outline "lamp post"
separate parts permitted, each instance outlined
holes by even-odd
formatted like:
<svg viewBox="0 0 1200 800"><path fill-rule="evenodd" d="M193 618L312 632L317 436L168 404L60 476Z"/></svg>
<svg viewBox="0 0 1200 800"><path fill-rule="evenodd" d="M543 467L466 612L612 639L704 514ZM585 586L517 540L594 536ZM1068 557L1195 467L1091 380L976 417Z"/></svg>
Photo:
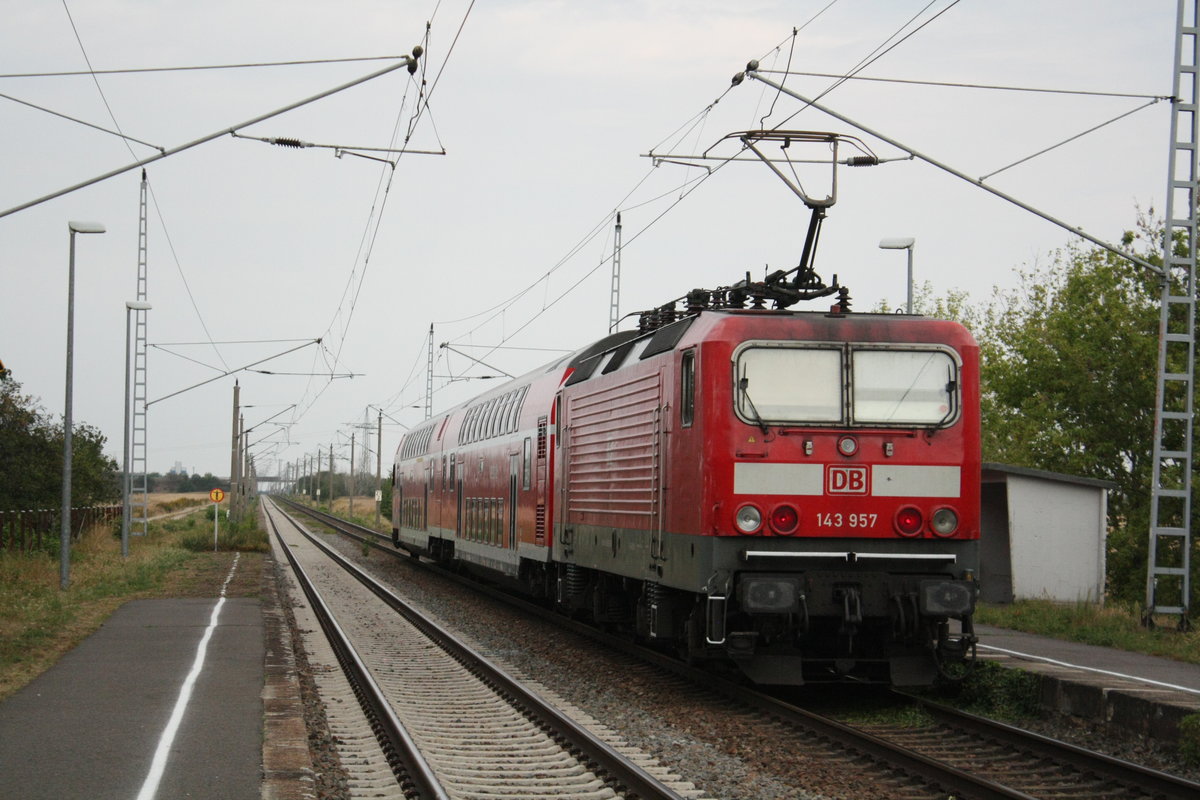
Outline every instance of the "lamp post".
<svg viewBox="0 0 1200 800"><path fill-rule="evenodd" d="M69 260L66 359L64 425L64 445L60 553L60 588L65 591L69 585L69 567L71 520L72 434L73 343L74 280L75 272L75 233L100 234L105 233L105 227L101 223L70 221L68 225L69 231Z"/></svg>
<svg viewBox="0 0 1200 800"><path fill-rule="evenodd" d="M131 311L149 311L152 306L147 302L126 301L125 382L123 471L122 490L123 509L121 543L122 558L127 558L128 554L131 513L129 496L131 489L130 464L132 447L131 432L130 374L131 370Z"/></svg>
<svg viewBox="0 0 1200 800"><path fill-rule="evenodd" d="M886 238L880 241L879 248L884 249L900 249L907 250L907 298L906 313L913 314L913 251L915 243L915 239L911 237L903 238Z"/></svg>

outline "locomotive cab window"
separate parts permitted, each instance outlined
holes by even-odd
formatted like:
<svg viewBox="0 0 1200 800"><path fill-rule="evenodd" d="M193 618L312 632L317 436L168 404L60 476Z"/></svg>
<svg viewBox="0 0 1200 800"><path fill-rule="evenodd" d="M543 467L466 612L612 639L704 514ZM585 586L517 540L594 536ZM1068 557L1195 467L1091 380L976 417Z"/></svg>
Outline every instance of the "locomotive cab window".
<svg viewBox="0 0 1200 800"><path fill-rule="evenodd" d="M853 352L853 385L852 398L855 422L864 423L928 425L945 424L954 416L957 391L957 366L949 352L933 350L857 350Z"/></svg>
<svg viewBox="0 0 1200 800"><path fill-rule="evenodd" d="M735 375L735 403L739 417L754 424L803 422L839 423L844 420L842 382L842 355L840 350L764 345L744 348L737 357Z"/></svg>
<svg viewBox="0 0 1200 800"><path fill-rule="evenodd" d="M953 351L934 345L897 345L890 347L847 344L747 342L734 355L734 407L739 418L752 425L786 424L888 426L942 426L954 423L959 411L958 359Z"/></svg>

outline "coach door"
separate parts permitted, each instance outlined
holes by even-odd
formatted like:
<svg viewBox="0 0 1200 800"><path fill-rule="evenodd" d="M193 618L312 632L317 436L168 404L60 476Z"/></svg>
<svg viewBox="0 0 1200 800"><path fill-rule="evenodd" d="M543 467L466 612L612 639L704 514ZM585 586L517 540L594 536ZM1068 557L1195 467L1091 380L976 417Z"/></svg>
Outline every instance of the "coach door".
<svg viewBox="0 0 1200 800"><path fill-rule="evenodd" d="M462 469L456 469L458 462L458 453L451 455L451 482L453 486L455 495L455 535L456 539L461 538L463 531L463 508L464 504L463 500Z"/></svg>

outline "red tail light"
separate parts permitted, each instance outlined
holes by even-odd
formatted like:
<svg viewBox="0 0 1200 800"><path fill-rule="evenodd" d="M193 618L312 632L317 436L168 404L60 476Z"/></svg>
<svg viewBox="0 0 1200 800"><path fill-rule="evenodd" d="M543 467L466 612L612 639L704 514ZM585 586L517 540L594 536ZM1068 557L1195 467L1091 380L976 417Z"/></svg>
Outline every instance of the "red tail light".
<svg viewBox="0 0 1200 800"><path fill-rule="evenodd" d="M905 536L917 536L921 531L924 523L923 516L919 510L915 507L907 506L898 510L894 519L894 527L899 534Z"/></svg>
<svg viewBox="0 0 1200 800"><path fill-rule="evenodd" d="M798 511L790 505L783 504L778 506L772 510L770 517L770 523L771 527L776 533L783 534L791 534L796 530L799 520Z"/></svg>

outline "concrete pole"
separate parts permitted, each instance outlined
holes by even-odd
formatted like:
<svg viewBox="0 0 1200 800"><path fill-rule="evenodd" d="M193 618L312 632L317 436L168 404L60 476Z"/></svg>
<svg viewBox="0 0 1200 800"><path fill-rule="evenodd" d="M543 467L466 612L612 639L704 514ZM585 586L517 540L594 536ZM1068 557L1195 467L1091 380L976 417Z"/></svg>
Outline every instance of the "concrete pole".
<svg viewBox="0 0 1200 800"><path fill-rule="evenodd" d="M238 423L237 448L237 481L236 490L237 502L237 509L233 519L240 521L244 509L243 504L242 492L244 491L244 457L243 453L244 441L244 415L239 414Z"/></svg>
<svg viewBox="0 0 1200 800"><path fill-rule="evenodd" d="M350 451L349 496L349 506L348 515L351 520L353 519L354 496L355 486L355 435L353 432L351 436Z"/></svg>
<svg viewBox="0 0 1200 800"><path fill-rule="evenodd" d="M239 459L239 447L238 424L240 409L240 386L236 379L233 394L232 431L231 436L231 465L230 474L229 511L233 517L237 502L237 479Z"/></svg>
<svg viewBox="0 0 1200 800"><path fill-rule="evenodd" d="M378 529L381 525L382 490L381 469L382 449L381 445L382 441L382 411L379 410L377 428L377 486L376 493L379 498L376 502L376 512L375 527Z"/></svg>
<svg viewBox="0 0 1200 800"><path fill-rule="evenodd" d="M63 463L60 548L60 588L65 591L69 586L69 577L72 483L72 454L73 352L73 332L75 269L75 229L70 230L66 356Z"/></svg>
<svg viewBox="0 0 1200 800"><path fill-rule="evenodd" d="M123 560L128 557L131 514L129 499L131 484L129 472L131 456L130 427L130 399L131 389L130 384L131 362L130 344L131 334L131 307L126 303L125 371L125 385L123 413L124 421L122 483L122 509L121 552Z"/></svg>
<svg viewBox="0 0 1200 800"><path fill-rule="evenodd" d="M69 258L66 354L63 465L60 554L60 588L65 591L69 586L69 568L71 521L73 435L72 422L73 394L73 352L75 261L75 233L105 233L105 227L98 223L69 221L68 225L69 231Z"/></svg>

